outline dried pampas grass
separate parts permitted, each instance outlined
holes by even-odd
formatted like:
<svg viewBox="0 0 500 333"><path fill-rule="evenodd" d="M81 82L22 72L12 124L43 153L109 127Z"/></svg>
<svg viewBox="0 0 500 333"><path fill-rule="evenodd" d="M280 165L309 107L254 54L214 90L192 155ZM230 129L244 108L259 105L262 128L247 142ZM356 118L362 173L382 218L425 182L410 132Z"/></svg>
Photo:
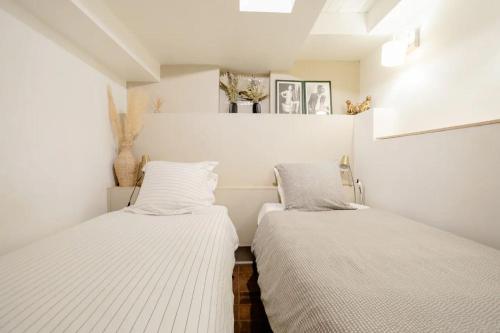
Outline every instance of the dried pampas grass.
<svg viewBox="0 0 500 333"><path fill-rule="evenodd" d="M225 92L227 98L231 103L235 103L238 101L240 92L238 88L239 80L239 76L234 74L230 72L225 72L220 76L219 87L221 89ZM226 78L227 82L228 83L223 82L222 78Z"/></svg>
<svg viewBox="0 0 500 333"><path fill-rule="evenodd" d="M111 124L113 135L118 144L120 144L123 140L123 133L122 122L114 101L111 89L108 85L107 91L108 101L108 112Z"/></svg>
<svg viewBox="0 0 500 333"><path fill-rule="evenodd" d="M262 82L254 77L252 77L246 89L242 91L239 93L242 98L248 101L250 101L254 103L258 103L262 101L268 97L268 96L264 91L264 87L262 86Z"/></svg>
<svg viewBox="0 0 500 333"><path fill-rule="evenodd" d="M124 120L124 141L132 143L140 132L143 126L143 115L146 110L148 106L149 98L140 90L136 90L128 91L128 106L127 113Z"/></svg>
<svg viewBox="0 0 500 333"><path fill-rule="evenodd" d="M119 147L126 146L131 146L143 127L143 115L148 106L148 98L143 91L135 89L128 92L127 104L128 103L127 113L121 117L116 107L110 87L108 87L108 111L114 137Z"/></svg>

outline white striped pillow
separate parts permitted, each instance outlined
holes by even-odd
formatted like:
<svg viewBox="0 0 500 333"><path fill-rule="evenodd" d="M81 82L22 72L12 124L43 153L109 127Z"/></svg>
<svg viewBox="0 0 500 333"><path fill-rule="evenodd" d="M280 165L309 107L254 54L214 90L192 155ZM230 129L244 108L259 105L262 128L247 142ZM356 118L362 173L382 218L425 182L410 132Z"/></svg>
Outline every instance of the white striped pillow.
<svg viewBox="0 0 500 333"><path fill-rule="evenodd" d="M214 191L217 184L217 175L212 172L219 162L182 163L159 161L152 161L147 164L145 168L145 174L142 186L137 199L133 206L126 208L126 211L140 214L157 215L172 215L189 213L199 208L213 205L215 200Z"/></svg>

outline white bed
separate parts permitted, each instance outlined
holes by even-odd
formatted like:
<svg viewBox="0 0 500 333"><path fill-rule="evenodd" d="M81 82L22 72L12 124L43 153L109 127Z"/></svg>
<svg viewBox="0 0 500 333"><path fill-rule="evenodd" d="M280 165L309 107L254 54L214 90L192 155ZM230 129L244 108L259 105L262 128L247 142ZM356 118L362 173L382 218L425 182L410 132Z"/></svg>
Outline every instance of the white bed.
<svg viewBox="0 0 500 333"><path fill-rule="evenodd" d="M198 210L192 214L169 216L150 216L127 213L122 211L106 214L6 255L0 257L0 332L6 332L167 332L233 332L233 315L232 272L234 264L234 252L238 242L236 234L225 207L214 206Z"/></svg>

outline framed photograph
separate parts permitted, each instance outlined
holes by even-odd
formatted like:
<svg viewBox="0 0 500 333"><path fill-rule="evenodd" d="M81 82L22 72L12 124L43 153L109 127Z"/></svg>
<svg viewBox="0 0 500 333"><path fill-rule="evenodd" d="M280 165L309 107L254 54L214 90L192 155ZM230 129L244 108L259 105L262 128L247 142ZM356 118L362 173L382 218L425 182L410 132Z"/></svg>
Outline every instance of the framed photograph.
<svg viewBox="0 0 500 333"><path fill-rule="evenodd" d="M305 97L305 108L307 114L320 115L332 115L331 81L307 81L304 83Z"/></svg>
<svg viewBox="0 0 500 333"><path fill-rule="evenodd" d="M281 114L303 114L303 86L302 81L286 80L276 80L275 98L276 104L276 113Z"/></svg>

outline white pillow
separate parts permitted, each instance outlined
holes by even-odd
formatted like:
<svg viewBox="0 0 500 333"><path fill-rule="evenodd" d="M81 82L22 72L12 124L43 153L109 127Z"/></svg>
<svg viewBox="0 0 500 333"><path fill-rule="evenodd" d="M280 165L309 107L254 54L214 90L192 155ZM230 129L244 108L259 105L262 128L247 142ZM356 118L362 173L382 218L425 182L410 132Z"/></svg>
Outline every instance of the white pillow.
<svg viewBox="0 0 500 333"><path fill-rule="evenodd" d="M142 186L137 199L134 205L125 209L127 211L140 214L157 215L172 215L189 213L199 208L213 205L215 200L214 191L217 185L217 175L212 172L218 162L183 163L160 161L153 161L146 164L144 179Z"/></svg>

